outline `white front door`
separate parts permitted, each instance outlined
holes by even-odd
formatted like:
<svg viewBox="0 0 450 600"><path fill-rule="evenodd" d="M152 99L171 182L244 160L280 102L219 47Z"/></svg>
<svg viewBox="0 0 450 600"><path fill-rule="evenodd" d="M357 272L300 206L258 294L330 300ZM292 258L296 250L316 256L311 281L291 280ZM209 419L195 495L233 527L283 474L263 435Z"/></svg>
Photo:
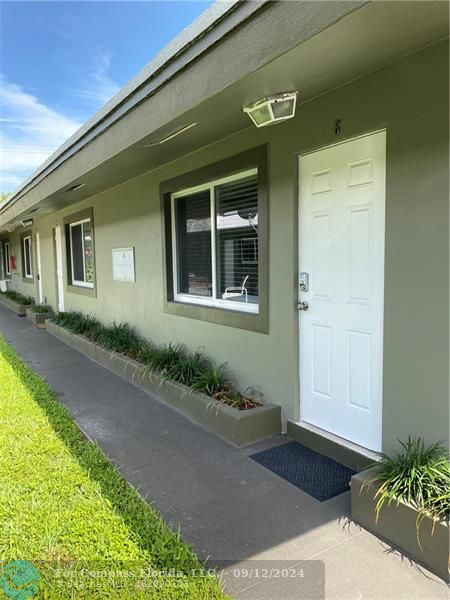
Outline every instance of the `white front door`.
<svg viewBox="0 0 450 600"><path fill-rule="evenodd" d="M57 287L57 294L58 304L57 308L59 312L64 311L64 293L63 270L62 240L61 233L61 226L57 225L55 228L55 255Z"/></svg>
<svg viewBox="0 0 450 600"><path fill-rule="evenodd" d="M42 283L41 260L40 236L40 234L36 232L36 246L37 268L37 273L38 295L38 304L43 304L43 288Z"/></svg>
<svg viewBox="0 0 450 600"><path fill-rule="evenodd" d="M386 132L382 131L345 142L299 157L299 298L300 354L300 419L371 450L381 450L384 272L385 194Z"/></svg>

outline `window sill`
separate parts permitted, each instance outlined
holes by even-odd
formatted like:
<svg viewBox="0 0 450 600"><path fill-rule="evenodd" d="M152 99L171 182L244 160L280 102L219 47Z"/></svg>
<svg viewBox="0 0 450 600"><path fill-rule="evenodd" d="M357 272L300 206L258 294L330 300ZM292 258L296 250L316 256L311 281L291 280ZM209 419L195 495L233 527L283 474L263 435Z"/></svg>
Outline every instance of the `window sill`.
<svg viewBox="0 0 450 600"><path fill-rule="evenodd" d="M80 285L68 284L66 288L67 292L69 293L73 293L85 296L90 297L96 298L97 297L95 285L92 287L82 286Z"/></svg>
<svg viewBox="0 0 450 600"><path fill-rule="evenodd" d="M254 314L259 315L259 304L254 302L236 301L224 300L219 298L215 299L187 294L176 294L174 301L180 303L211 308L216 308L234 313Z"/></svg>
<svg viewBox="0 0 450 600"><path fill-rule="evenodd" d="M178 316L199 320L226 326L268 334L268 316L266 311L263 311L260 305L258 313L252 312L246 312L233 309L195 303L184 301L173 300L164 302L164 312Z"/></svg>

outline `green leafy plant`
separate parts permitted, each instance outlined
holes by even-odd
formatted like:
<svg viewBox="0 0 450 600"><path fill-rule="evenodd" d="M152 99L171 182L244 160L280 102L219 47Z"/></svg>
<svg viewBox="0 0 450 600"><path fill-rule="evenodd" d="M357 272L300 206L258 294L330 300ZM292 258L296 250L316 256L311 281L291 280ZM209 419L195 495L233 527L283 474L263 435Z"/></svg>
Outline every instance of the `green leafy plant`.
<svg viewBox="0 0 450 600"><path fill-rule="evenodd" d="M1 295L21 305L32 305L34 304L34 300L31 296L26 296L18 292L11 290L9 290L5 292L0 292Z"/></svg>
<svg viewBox="0 0 450 600"><path fill-rule="evenodd" d="M213 365L199 376L192 384L192 389L202 392L213 397L220 392L231 391L232 387L227 370L227 363L223 363L217 366Z"/></svg>
<svg viewBox="0 0 450 600"><path fill-rule="evenodd" d="M141 341L134 328L126 323L114 323L109 327L100 326L95 328L94 332L91 331L91 339L93 339L105 348L109 350L124 354L134 358L139 354L139 350L141 345Z"/></svg>
<svg viewBox="0 0 450 600"><path fill-rule="evenodd" d="M164 379L176 381L196 391L202 392L210 396L219 403L225 403L239 410L247 410L262 404L262 394L256 387L248 388L243 394L235 389L228 374L226 362L217 366L208 356L201 351L190 352L181 344L170 343L166 345L158 346L140 337L132 326L124 322L120 323L114 323L108 326L102 324L91 315L84 316L80 311L59 312L53 319L54 323L74 333L82 335L106 349L126 355L140 362L145 365L149 373L154 372Z"/></svg>
<svg viewBox="0 0 450 600"><path fill-rule="evenodd" d="M163 377L169 378L169 372L186 357L186 351L182 345L169 343L169 344L154 348L153 352L149 355L147 364L149 368L159 373Z"/></svg>
<svg viewBox="0 0 450 600"><path fill-rule="evenodd" d="M448 453L441 441L426 446L422 437L413 438L409 436L407 442L400 442L401 450L392 456L380 453L380 461L375 464L376 476L364 484L377 483L379 487L375 494L377 519L382 508L386 504L405 502L419 511L417 527L426 515L434 519L448 521L450 514L450 465Z"/></svg>
<svg viewBox="0 0 450 600"><path fill-rule="evenodd" d="M187 386L191 386L206 372L211 368L211 362L209 358L200 351L190 352L180 353L178 360L174 361L166 370L166 374L167 378L177 381Z"/></svg>
<svg viewBox="0 0 450 600"><path fill-rule="evenodd" d="M30 309L33 313L37 313L41 314L46 313L52 313L53 311L52 307L48 305L39 305L33 304Z"/></svg>
<svg viewBox="0 0 450 600"><path fill-rule="evenodd" d="M64 327L77 334L88 335L90 331L97 329L101 324L91 315L86 316L79 312L59 312L53 320L57 324Z"/></svg>
<svg viewBox="0 0 450 600"><path fill-rule="evenodd" d="M148 366L151 362L153 357L158 350L157 346L146 340L141 340L137 355L136 356L136 360Z"/></svg>

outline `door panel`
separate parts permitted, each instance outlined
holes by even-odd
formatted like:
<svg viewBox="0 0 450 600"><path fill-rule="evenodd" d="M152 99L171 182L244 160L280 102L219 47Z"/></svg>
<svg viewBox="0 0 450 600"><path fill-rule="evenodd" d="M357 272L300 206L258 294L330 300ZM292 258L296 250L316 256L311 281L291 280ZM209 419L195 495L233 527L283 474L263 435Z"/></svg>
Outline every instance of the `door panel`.
<svg viewBox="0 0 450 600"><path fill-rule="evenodd" d="M300 419L374 451L381 449L382 364L384 279L385 161L386 135L384 131L349 141L299 157L299 239L299 272L309 273L309 287L307 291L299 291L299 302L308 302L308 310L300 311Z"/></svg>

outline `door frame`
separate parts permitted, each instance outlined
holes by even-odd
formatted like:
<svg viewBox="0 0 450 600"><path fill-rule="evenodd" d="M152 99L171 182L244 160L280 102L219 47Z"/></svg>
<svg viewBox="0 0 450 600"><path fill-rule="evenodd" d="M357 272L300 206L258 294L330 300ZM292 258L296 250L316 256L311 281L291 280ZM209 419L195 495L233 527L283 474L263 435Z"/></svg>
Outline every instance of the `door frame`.
<svg viewBox="0 0 450 600"><path fill-rule="evenodd" d="M38 231L35 235L36 257L36 265L37 275L36 277L37 281L37 285L38 303L40 306L43 302L43 288L42 284L41 261L41 256L40 235Z"/></svg>
<svg viewBox="0 0 450 600"><path fill-rule="evenodd" d="M62 226L58 223L53 229L54 264L55 270L55 277L56 307L58 312L62 312L65 308L64 289L64 277L62 236Z"/></svg>
<svg viewBox="0 0 450 600"><path fill-rule="evenodd" d="M387 127L383 126L376 129L349 136L338 141L326 143L295 153L295 192L296 229L295 264L295 307L299 301L299 282L301 255L301 204L302 198L300 190L300 162L302 157L330 148L336 147L343 144L384 132L386 137L385 169L385 178L387 174ZM302 419L302 404L300 363L302 350L300 330L301 314L297 309L297 325L296 329L298 354L297 359L298 377L297 381L298 389L296 408L298 412L298 424L306 429L310 429L320 434L322 431L324 436L344 446L353 447L358 447L367 452L371 451L353 442L312 424ZM386 239L386 206L387 190L386 179L385 184L384 228L383 251L384 266L383 271L383 315L381 327L382 341L382 357L381 400L379 412L378 449L382 451L383 421L383 402L384 396L383 392L384 370L384 326L386 265L385 261Z"/></svg>

